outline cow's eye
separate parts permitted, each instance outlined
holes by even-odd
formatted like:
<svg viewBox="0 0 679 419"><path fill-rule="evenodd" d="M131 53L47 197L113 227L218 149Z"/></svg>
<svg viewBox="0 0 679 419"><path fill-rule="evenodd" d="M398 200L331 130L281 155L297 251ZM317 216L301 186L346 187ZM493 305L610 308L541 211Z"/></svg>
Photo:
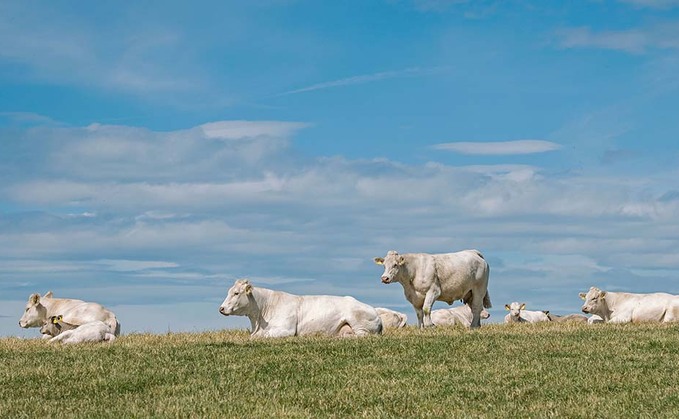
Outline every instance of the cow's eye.
<svg viewBox="0 0 679 419"><path fill-rule="evenodd" d="M235 296L239 295L239 292L234 292L234 295L237 295Z"/></svg>

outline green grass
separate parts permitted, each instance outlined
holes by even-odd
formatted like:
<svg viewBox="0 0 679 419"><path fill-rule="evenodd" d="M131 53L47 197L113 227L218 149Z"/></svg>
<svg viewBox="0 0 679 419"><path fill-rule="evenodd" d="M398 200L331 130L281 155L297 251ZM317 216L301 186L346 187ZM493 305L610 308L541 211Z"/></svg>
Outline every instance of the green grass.
<svg viewBox="0 0 679 419"><path fill-rule="evenodd" d="M459 328L440 328L421 331L411 328L376 337L349 339L323 337L251 340L245 331L224 331L198 334L124 335L112 344L53 346L39 340L0 339L0 417L220 417L509 417L679 417L679 325L518 325L489 325L473 332Z"/></svg>

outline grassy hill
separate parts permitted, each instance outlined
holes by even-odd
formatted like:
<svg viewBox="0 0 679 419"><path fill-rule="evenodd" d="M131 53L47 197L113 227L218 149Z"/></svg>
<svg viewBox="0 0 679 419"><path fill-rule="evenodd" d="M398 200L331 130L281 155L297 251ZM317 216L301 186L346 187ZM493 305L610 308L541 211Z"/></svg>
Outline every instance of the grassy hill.
<svg viewBox="0 0 679 419"><path fill-rule="evenodd" d="M376 337L357 339L338 339L321 337L250 341L245 331L224 331L196 334L144 335L121 336L114 344L90 344L60 347L38 340L0 339L0 417L76 416L87 417L136 417L159 416L186 417L283 417L498 417L517 416L640 417L679 417L679 325L581 325L546 324L540 325L490 325L474 332L458 328L440 328L422 331L410 328Z"/></svg>

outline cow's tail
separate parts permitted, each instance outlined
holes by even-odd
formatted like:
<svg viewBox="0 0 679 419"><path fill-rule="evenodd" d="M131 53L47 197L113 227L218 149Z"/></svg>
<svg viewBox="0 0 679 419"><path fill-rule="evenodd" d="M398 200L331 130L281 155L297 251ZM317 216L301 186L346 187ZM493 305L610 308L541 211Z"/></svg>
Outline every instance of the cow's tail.
<svg viewBox="0 0 679 419"><path fill-rule="evenodd" d="M488 290L486 292L483 299L483 304L484 308L491 308L492 306Z"/></svg>

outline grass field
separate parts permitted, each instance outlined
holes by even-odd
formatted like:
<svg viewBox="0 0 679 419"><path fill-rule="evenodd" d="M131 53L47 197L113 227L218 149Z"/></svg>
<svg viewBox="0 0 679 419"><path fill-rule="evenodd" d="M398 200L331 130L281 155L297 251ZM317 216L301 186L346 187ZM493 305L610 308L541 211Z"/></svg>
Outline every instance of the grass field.
<svg viewBox="0 0 679 419"><path fill-rule="evenodd" d="M440 328L421 331L412 328L375 337L356 339L340 339L321 337L250 341L245 331L224 331L198 334L124 335L112 344L89 344L59 347L39 340L0 339L0 417L220 417L512 417L679 417L679 325L518 325L490 325L474 332L458 328Z"/></svg>

